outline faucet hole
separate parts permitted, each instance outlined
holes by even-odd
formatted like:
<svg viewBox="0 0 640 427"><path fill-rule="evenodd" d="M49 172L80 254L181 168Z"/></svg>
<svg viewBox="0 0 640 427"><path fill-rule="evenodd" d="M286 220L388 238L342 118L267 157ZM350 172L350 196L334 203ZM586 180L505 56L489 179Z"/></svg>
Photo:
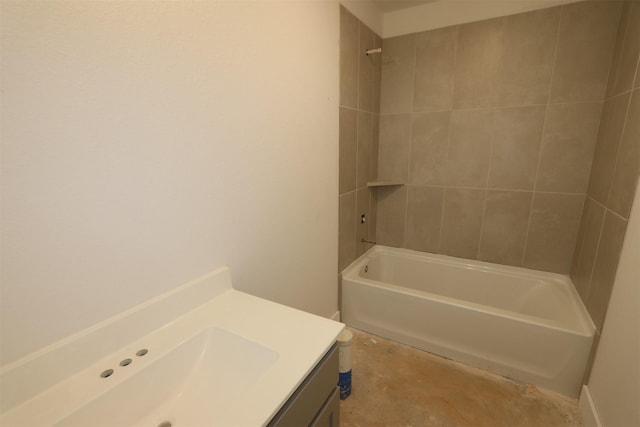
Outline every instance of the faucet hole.
<svg viewBox="0 0 640 427"><path fill-rule="evenodd" d="M148 349L142 349L136 352L137 357L138 356L143 356L147 354L148 353Z"/></svg>
<svg viewBox="0 0 640 427"><path fill-rule="evenodd" d="M165 421L163 422L159 423L157 427L172 427L172 423L169 421Z"/></svg>
<svg viewBox="0 0 640 427"><path fill-rule="evenodd" d="M99 375L103 378L107 378L111 376L114 372L114 370L112 369L108 369L104 371Z"/></svg>
<svg viewBox="0 0 640 427"><path fill-rule="evenodd" d="M123 359L119 364L121 366L127 366L132 363L132 359L128 358L127 359Z"/></svg>

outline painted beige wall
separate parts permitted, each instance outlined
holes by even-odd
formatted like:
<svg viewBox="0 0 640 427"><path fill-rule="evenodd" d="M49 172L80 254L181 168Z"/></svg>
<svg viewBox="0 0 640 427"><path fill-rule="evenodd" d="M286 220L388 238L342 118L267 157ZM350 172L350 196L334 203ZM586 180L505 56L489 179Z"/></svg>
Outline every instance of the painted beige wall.
<svg viewBox="0 0 640 427"><path fill-rule="evenodd" d="M2 284L1 319L2 363L7 363L225 264L230 266L237 288L326 317L337 311L335 273L337 266L338 71L339 3L335 2L53 2L2 2Z"/></svg>

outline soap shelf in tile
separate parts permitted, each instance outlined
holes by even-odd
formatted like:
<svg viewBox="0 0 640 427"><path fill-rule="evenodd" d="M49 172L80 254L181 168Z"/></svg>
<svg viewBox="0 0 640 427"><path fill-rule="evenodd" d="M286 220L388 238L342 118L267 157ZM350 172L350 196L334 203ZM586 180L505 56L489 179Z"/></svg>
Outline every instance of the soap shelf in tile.
<svg viewBox="0 0 640 427"><path fill-rule="evenodd" d="M404 185L404 183L400 181L388 180L381 180L379 181L371 181L367 183L367 187L376 187L395 186L399 186Z"/></svg>

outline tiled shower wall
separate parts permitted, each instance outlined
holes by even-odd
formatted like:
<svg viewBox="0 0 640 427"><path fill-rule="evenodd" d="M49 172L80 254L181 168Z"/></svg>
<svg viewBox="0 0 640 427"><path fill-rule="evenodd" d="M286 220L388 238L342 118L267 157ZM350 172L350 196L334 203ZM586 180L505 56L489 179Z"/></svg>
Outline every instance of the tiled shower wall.
<svg viewBox="0 0 640 427"><path fill-rule="evenodd" d="M341 271L367 249L371 245L361 242L362 237L372 241L375 237L375 218L376 206L375 193L367 187L367 183L375 174L377 166L381 55L365 56L365 49L382 47L382 40L371 30L342 6L340 10L340 60L339 159L339 271ZM360 217L365 214L364 224Z"/></svg>
<svg viewBox="0 0 640 427"><path fill-rule="evenodd" d="M601 330L609 300L640 169L640 78L638 71L640 44L640 2L627 0L624 4L606 95L589 182L571 273L575 285L597 327Z"/></svg>
<svg viewBox="0 0 640 427"><path fill-rule="evenodd" d="M593 157L622 8L621 2L581 2L568 5L423 32L384 40L381 89L378 179L399 179L407 185L377 189L377 242L382 244L567 274L571 268ZM604 202L592 195L587 203L595 224L604 220ZM620 227L609 214L604 227ZM609 99L607 109L617 102Z"/></svg>

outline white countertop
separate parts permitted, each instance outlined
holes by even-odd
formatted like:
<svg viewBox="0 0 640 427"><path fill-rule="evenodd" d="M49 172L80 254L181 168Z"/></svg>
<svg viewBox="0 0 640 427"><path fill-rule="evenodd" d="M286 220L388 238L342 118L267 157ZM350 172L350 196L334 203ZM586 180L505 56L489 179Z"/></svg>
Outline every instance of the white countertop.
<svg viewBox="0 0 640 427"><path fill-rule="evenodd" d="M38 384L21 393L30 395L0 415L0 425L9 427L22 426L30 427L55 425L115 387L120 386L130 378L200 332L212 327L222 329L277 353L275 360L243 392L241 397L225 403L225 410L216 416L216 424L223 426L264 426L288 399L332 345L344 326L340 323L262 299L231 288L229 270L223 268L206 277L210 283L213 276L220 285L208 301L167 322L112 352L83 364L82 369L76 372L66 367L67 373L61 381ZM55 375L45 371L57 368L49 362L60 358L60 354L71 354L73 348L88 344L97 335L107 336L118 331L138 310L133 310L98 327L26 359L0 371L0 380L7 379L2 390L4 395L29 378L28 371L41 370L52 379ZM148 348L149 352L142 361L120 370L117 364L128 355L134 354L139 348ZM158 298L139 310L153 311L155 306L167 304L167 298ZM98 374L108 367L116 368L116 375L106 379L100 378ZM204 286L196 280L192 285ZM183 290L193 292L192 286Z"/></svg>

